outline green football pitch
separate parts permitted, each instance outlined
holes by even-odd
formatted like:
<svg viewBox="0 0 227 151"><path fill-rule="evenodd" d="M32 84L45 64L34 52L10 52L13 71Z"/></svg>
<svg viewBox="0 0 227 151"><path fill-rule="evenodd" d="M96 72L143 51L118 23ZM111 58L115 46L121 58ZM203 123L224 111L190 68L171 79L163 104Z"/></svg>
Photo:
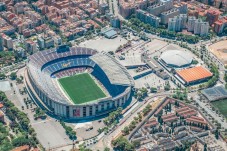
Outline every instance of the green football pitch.
<svg viewBox="0 0 227 151"><path fill-rule="evenodd" d="M211 102L213 106L217 108L220 112L220 113L226 117L227 117L227 100L225 99L226 100L222 100Z"/></svg>
<svg viewBox="0 0 227 151"><path fill-rule="evenodd" d="M106 96L99 86L98 86L92 78L88 73L82 73L84 74L80 74L69 77L62 78L58 80L61 86L70 98L75 104L80 104L95 100Z"/></svg>

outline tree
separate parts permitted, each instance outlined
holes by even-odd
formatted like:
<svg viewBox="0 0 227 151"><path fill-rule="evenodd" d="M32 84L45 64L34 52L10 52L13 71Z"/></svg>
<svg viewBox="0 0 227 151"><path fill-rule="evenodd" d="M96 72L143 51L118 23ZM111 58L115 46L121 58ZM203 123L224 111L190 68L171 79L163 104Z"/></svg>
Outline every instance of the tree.
<svg viewBox="0 0 227 151"><path fill-rule="evenodd" d="M127 127L123 127L125 128L121 131L125 134L123 135L128 135L129 134L129 130L130 131L128 126L125 126Z"/></svg>
<svg viewBox="0 0 227 151"><path fill-rule="evenodd" d="M207 151L207 144L205 142L204 147L204 151Z"/></svg>
<svg viewBox="0 0 227 151"><path fill-rule="evenodd" d="M105 146L104 151L110 151L110 148L106 147Z"/></svg>
<svg viewBox="0 0 227 151"><path fill-rule="evenodd" d="M31 139L30 139L23 137L19 137L15 138L12 142L13 146L16 147L26 145L32 145L33 147L34 143Z"/></svg>
<svg viewBox="0 0 227 151"><path fill-rule="evenodd" d="M16 72L12 72L10 75L10 79L15 80L17 77Z"/></svg>
<svg viewBox="0 0 227 151"><path fill-rule="evenodd" d="M133 141L132 143L135 148L139 148L141 144L140 145L140 141L136 140L137 141Z"/></svg>
<svg viewBox="0 0 227 151"><path fill-rule="evenodd" d="M119 137L115 140L112 141L112 145L114 146L114 150L125 151L134 151L134 147L133 144L130 143L127 139L122 136Z"/></svg>
<svg viewBox="0 0 227 151"><path fill-rule="evenodd" d="M7 76L3 73L0 73L0 79L5 79L6 77Z"/></svg>
<svg viewBox="0 0 227 151"><path fill-rule="evenodd" d="M157 88L153 87L150 88L150 89L152 93L156 93L157 92Z"/></svg>
<svg viewBox="0 0 227 151"><path fill-rule="evenodd" d="M218 129L216 129L215 134L215 138L218 139L219 139L219 133Z"/></svg>

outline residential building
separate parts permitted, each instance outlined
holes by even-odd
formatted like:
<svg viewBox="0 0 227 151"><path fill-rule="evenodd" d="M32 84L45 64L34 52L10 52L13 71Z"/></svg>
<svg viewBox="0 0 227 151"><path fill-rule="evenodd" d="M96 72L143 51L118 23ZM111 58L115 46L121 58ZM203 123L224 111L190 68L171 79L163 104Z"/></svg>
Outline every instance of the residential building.
<svg viewBox="0 0 227 151"><path fill-rule="evenodd" d="M181 24L182 29L188 28L187 27L187 21L188 17L187 14L180 14L180 18L182 19Z"/></svg>
<svg viewBox="0 0 227 151"><path fill-rule="evenodd" d="M147 12L140 9L136 11L136 17L140 20L145 23L147 23L154 27L158 27L160 22L160 18L153 15Z"/></svg>
<svg viewBox="0 0 227 151"><path fill-rule="evenodd" d="M0 12L3 11L7 10L6 9L6 4L4 2L0 2Z"/></svg>
<svg viewBox="0 0 227 151"><path fill-rule="evenodd" d="M112 27L116 28L120 28L121 26L121 22L119 18L117 17L111 17L110 22Z"/></svg>
<svg viewBox="0 0 227 151"><path fill-rule="evenodd" d="M169 10L173 8L173 0L160 0L160 2L165 4L165 11Z"/></svg>
<svg viewBox="0 0 227 151"><path fill-rule="evenodd" d="M4 114L0 109L0 122L4 123L5 122L4 118Z"/></svg>
<svg viewBox="0 0 227 151"><path fill-rule="evenodd" d="M4 50L3 41L3 35L4 34L0 33L0 51L3 51Z"/></svg>
<svg viewBox="0 0 227 151"><path fill-rule="evenodd" d="M38 37L37 40L38 45L41 50L45 48L45 46L44 39L42 37Z"/></svg>
<svg viewBox="0 0 227 151"><path fill-rule="evenodd" d="M159 16L163 11L167 11L165 9L165 3L160 3L153 5L149 7L148 7L147 11L151 14L157 16Z"/></svg>
<svg viewBox="0 0 227 151"><path fill-rule="evenodd" d="M195 21L197 20L195 16L189 16L188 18L188 22L187 27L189 32L193 32L194 31Z"/></svg>
<svg viewBox="0 0 227 151"><path fill-rule="evenodd" d="M210 9L207 11L206 18L207 16L207 21L208 21L210 26L214 24L214 22L215 22L219 19L220 13L220 11L212 9Z"/></svg>
<svg viewBox="0 0 227 151"><path fill-rule="evenodd" d="M177 19L175 18L170 18L168 22L168 30L171 31L176 31L176 25Z"/></svg>
<svg viewBox="0 0 227 151"><path fill-rule="evenodd" d="M37 47L36 43L31 40L26 40L25 43L25 50L30 53L34 53L37 52Z"/></svg>
<svg viewBox="0 0 227 151"><path fill-rule="evenodd" d="M204 22L200 19L198 19L195 21L194 30L194 34L197 34L201 36L205 36L208 35L209 29L209 23L208 22Z"/></svg>
<svg viewBox="0 0 227 151"><path fill-rule="evenodd" d="M62 40L60 36L58 35L54 36L53 38L55 45L62 45Z"/></svg>
<svg viewBox="0 0 227 151"><path fill-rule="evenodd" d="M139 9L146 10L148 6L149 6L155 3L157 1L153 0L119 0L119 12L121 15L122 16L125 18L127 18L134 13L135 13L136 9ZM171 0L166 0L169 1Z"/></svg>
<svg viewBox="0 0 227 151"><path fill-rule="evenodd" d="M217 34L221 34L223 31L226 26L227 28L227 16L225 17L223 17L218 20L214 23L214 30Z"/></svg>
<svg viewBox="0 0 227 151"><path fill-rule="evenodd" d="M135 14L135 7L132 5L126 4L128 5L121 5L120 3L119 9L119 13L120 13L122 17L126 18L130 17L134 12Z"/></svg>
<svg viewBox="0 0 227 151"><path fill-rule="evenodd" d="M171 10L161 13L160 17L161 19L161 23L164 24L168 24L169 17L170 18L174 18L172 17L176 16L180 14L179 9L175 8L171 9Z"/></svg>
<svg viewBox="0 0 227 151"><path fill-rule="evenodd" d="M181 14L178 16L173 17L175 18L170 18L168 22L168 29L169 31L173 31L178 32L183 30L181 29L185 29L186 28L187 20L187 15L185 14Z"/></svg>
<svg viewBox="0 0 227 151"><path fill-rule="evenodd" d="M174 7L179 9L181 15L182 14L187 14L188 12L188 7L186 2L180 2L176 4L175 3Z"/></svg>
<svg viewBox="0 0 227 151"><path fill-rule="evenodd" d="M203 22L202 24L201 22L200 36L207 36L209 32L209 23L207 22Z"/></svg>
<svg viewBox="0 0 227 151"><path fill-rule="evenodd" d="M45 47L46 48L54 47L54 39L53 38L48 36L49 37L44 37Z"/></svg>
<svg viewBox="0 0 227 151"><path fill-rule="evenodd" d="M108 9L108 4L107 3L103 3L99 5L99 10L100 14L104 15Z"/></svg>
<svg viewBox="0 0 227 151"><path fill-rule="evenodd" d="M2 34L3 44L8 50L12 50L13 48L13 42L12 38L4 34Z"/></svg>

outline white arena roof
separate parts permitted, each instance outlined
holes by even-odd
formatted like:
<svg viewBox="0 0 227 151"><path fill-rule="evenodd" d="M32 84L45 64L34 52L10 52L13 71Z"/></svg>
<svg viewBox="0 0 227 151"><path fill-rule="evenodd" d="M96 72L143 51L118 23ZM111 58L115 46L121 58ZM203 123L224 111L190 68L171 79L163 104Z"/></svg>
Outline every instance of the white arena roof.
<svg viewBox="0 0 227 151"><path fill-rule="evenodd" d="M184 67L190 65L192 62L193 58L191 54L185 51L181 50L170 50L163 52L160 57L161 60L165 62L168 66L179 67Z"/></svg>
<svg viewBox="0 0 227 151"><path fill-rule="evenodd" d="M105 73L109 79L111 83L111 84L120 85L134 85L133 79L132 78L127 71L125 67L124 67L117 61L111 56L108 54L103 52L94 55L90 57L94 62L98 64Z"/></svg>

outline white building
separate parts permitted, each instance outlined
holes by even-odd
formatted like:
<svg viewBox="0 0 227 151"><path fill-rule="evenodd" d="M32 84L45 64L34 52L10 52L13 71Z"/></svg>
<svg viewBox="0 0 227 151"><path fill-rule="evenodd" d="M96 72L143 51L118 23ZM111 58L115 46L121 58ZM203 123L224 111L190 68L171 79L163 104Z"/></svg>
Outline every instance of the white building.
<svg viewBox="0 0 227 151"><path fill-rule="evenodd" d="M209 32L209 23L208 22L204 22L201 24L200 35L201 36L207 36Z"/></svg>
<svg viewBox="0 0 227 151"><path fill-rule="evenodd" d="M194 28L194 34L197 34L201 36L205 36L208 35L209 29L209 23L208 22L204 22L200 19L198 19L195 21Z"/></svg>
<svg viewBox="0 0 227 151"><path fill-rule="evenodd" d="M173 17L175 18L170 18L168 22L168 30L170 31L174 31L178 32L183 30L182 29L186 28L187 19L187 15L185 14L181 14L178 16Z"/></svg>
<svg viewBox="0 0 227 151"><path fill-rule="evenodd" d="M189 32L193 32L194 30L195 21L197 20L195 16L189 16L188 18L188 22L187 27Z"/></svg>

